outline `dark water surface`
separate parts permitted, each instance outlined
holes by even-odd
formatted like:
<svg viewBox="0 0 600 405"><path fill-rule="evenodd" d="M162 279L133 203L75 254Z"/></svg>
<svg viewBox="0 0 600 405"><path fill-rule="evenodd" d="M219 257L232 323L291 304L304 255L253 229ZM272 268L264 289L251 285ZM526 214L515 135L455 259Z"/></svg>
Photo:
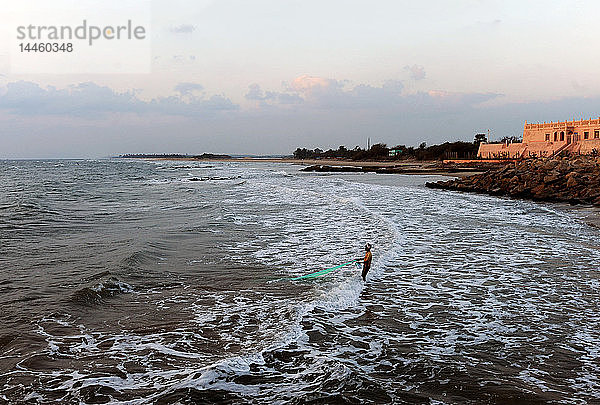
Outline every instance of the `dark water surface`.
<svg viewBox="0 0 600 405"><path fill-rule="evenodd" d="M200 402L263 403L560 403L571 404L600 403L600 231L586 224L576 213L559 206L425 189L425 176L325 175L298 173L298 167L273 164L117 161L0 161L0 402L45 403L196 403ZM292 281L288 279L359 257L366 240L374 245L374 263L366 285L355 268L345 268L313 281Z"/></svg>

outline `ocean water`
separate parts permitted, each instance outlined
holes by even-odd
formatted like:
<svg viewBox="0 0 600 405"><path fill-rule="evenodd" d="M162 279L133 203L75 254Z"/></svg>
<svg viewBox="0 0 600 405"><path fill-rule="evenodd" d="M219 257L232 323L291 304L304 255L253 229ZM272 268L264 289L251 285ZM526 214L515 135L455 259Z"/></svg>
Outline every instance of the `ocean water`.
<svg viewBox="0 0 600 405"><path fill-rule="evenodd" d="M424 176L300 173L297 166L279 164L85 160L79 161L0 161L0 403L372 403L425 404L538 403L577 404L600 403L600 230L585 223L577 212L562 206L427 189ZM365 242L373 244L373 266L364 284L359 269L349 266L312 281L290 279L362 256Z"/></svg>

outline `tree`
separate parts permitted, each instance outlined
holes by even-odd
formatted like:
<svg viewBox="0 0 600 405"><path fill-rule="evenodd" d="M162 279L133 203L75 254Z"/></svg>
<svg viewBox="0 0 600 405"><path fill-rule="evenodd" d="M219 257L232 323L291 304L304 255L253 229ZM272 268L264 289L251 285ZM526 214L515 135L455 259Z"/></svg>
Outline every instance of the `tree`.
<svg viewBox="0 0 600 405"><path fill-rule="evenodd" d="M380 143L373 145L369 151L368 152L368 158L372 158L372 159L380 157L388 157L389 153L389 149L386 144Z"/></svg>
<svg viewBox="0 0 600 405"><path fill-rule="evenodd" d="M505 136L499 141L502 143L518 143L522 141L520 137L516 136Z"/></svg>
<svg viewBox="0 0 600 405"><path fill-rule="evenodd" d="M486 134L482 133L479 133L475 135L474 139L474 143L478 145L482 142L487 142L487 139Z"/></svg>

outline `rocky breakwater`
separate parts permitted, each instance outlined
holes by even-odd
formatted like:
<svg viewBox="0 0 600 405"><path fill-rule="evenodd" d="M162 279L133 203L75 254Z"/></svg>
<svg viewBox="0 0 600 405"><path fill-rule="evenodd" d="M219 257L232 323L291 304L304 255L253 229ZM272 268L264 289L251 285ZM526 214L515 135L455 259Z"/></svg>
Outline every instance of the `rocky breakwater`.
<svg viewBox="0 0 600 405"><path fill-rule="evenodd" d="M483 171L479 166L475 165L467 167L450 164L444 164L436 162L432 163L420 163L392 165L384 165L375 163L371 165L343 166L345 165L314 165L303 168L301 171L308 172L329 172L338 173L347 172L387 174L405 174L409 175L418 174L429 175L427 174L462 173L470 173Z"/></svg>
<svg viewBox="0 0 600 405"><path fill-rule="evenodd" d="M565 158L528 160L506 165L502 168L494 169L482 173L459 179L426 183L429 188L474 192L545 201L567 202L573 204L589 204L600 205L600 159L588 157L578 157L574 158Z"/></svg>

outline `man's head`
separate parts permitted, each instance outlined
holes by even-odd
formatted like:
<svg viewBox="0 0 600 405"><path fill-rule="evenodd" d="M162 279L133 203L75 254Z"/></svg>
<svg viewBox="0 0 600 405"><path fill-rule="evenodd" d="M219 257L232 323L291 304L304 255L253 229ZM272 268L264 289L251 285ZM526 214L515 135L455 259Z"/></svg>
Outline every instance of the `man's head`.
<svg viewBox="0 0 600 405"><path fill-rule="evenodd" d="M365 245L365 249L366 251L370 251L371 249L371 244L368 243Z"/></svg>

